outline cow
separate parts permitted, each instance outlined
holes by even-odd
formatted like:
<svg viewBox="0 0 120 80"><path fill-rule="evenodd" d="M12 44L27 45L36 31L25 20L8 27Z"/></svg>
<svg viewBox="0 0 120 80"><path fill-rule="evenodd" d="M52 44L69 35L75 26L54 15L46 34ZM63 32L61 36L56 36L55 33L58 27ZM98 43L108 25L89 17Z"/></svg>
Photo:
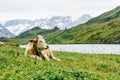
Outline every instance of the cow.
<svg viewBox="0 0 120 80"><path fill-rule="evenodd" d="M6 45L2 42L0 42L0 46L4 46Z"/></svg>
<svg viewBox="0 0 120 80"><path fill-rule="evenodd" d="M38 35L37 35L35 39L34 37L34 39L29 41L28 44L27 48L26 46L25 56L27 56L40 60L46 59L44 60L50 61L50 59L53 59L59 61L61 60L57 58L53 55L52 51L48 45L45 41L43 37L44 36Z"/></svg>
<svg viewBox="0 0 120 80"><path fill-rule="evenodd" d="M15 43L10 43L9 46L18 46L19 48L19 44Z"/></svg>

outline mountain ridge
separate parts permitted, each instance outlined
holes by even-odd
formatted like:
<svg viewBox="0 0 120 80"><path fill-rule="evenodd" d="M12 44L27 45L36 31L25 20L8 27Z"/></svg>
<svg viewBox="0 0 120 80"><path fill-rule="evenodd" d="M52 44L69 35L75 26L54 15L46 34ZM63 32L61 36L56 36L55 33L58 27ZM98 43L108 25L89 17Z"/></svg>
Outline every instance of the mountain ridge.
<svg viewBox="0 0 120 80"><path fill-rule="evenodd" d="M24 32L37 26L43 29L53 29L54 27L58 27L58 28L63 30L63 29L67 28L68 29L79 24L81 24L87 22L90 18L91 20L91 16L87 15L83 15L83 18L82 16L78 18L80 20L78 21L76 20L74 21L73 22L70 16L54 16L50 18L38 19L31 21L33 20L21 20L23 19L19 20L21 19L15 20L11 20L6 22L4 25L8 30L18 36L20 34Z"/></svg>

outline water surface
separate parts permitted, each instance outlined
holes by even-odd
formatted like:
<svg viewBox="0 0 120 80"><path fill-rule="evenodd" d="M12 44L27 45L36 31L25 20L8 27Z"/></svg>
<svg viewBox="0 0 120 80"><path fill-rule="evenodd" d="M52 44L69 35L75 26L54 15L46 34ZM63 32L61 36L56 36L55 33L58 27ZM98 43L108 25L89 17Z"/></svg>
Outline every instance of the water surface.
<svg viewBox="0 0 120 80"><path fill-rule="evenodd" d="M51 44L49 45L52 50L55 51L60 51L71 52L86 53L93 53L97 54L95 53L100 54L120 54L120 44ZM21 45L22 48L25 48L27 46L25 45Z"/></svg>

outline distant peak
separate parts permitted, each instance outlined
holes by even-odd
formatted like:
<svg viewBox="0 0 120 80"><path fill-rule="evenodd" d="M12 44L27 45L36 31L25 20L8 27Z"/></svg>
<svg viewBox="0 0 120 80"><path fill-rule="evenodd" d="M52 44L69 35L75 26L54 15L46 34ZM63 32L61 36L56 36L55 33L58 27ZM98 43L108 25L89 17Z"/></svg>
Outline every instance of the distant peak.
<svg viewBox="0 0 120 80"><path fill-rule="evenodd" d="M120 8L120 6L115 7L118 8Z"/></svg>

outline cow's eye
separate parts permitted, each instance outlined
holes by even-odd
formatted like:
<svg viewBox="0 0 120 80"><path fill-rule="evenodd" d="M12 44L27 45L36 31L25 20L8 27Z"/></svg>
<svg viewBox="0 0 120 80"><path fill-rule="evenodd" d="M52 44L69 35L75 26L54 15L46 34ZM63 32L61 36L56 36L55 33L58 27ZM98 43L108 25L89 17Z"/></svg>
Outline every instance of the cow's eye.
<svg viewBox="0 0 120 80"><path fill-rule="evenodd" d="M43 41L38 41L41 42Z"/></svg>

